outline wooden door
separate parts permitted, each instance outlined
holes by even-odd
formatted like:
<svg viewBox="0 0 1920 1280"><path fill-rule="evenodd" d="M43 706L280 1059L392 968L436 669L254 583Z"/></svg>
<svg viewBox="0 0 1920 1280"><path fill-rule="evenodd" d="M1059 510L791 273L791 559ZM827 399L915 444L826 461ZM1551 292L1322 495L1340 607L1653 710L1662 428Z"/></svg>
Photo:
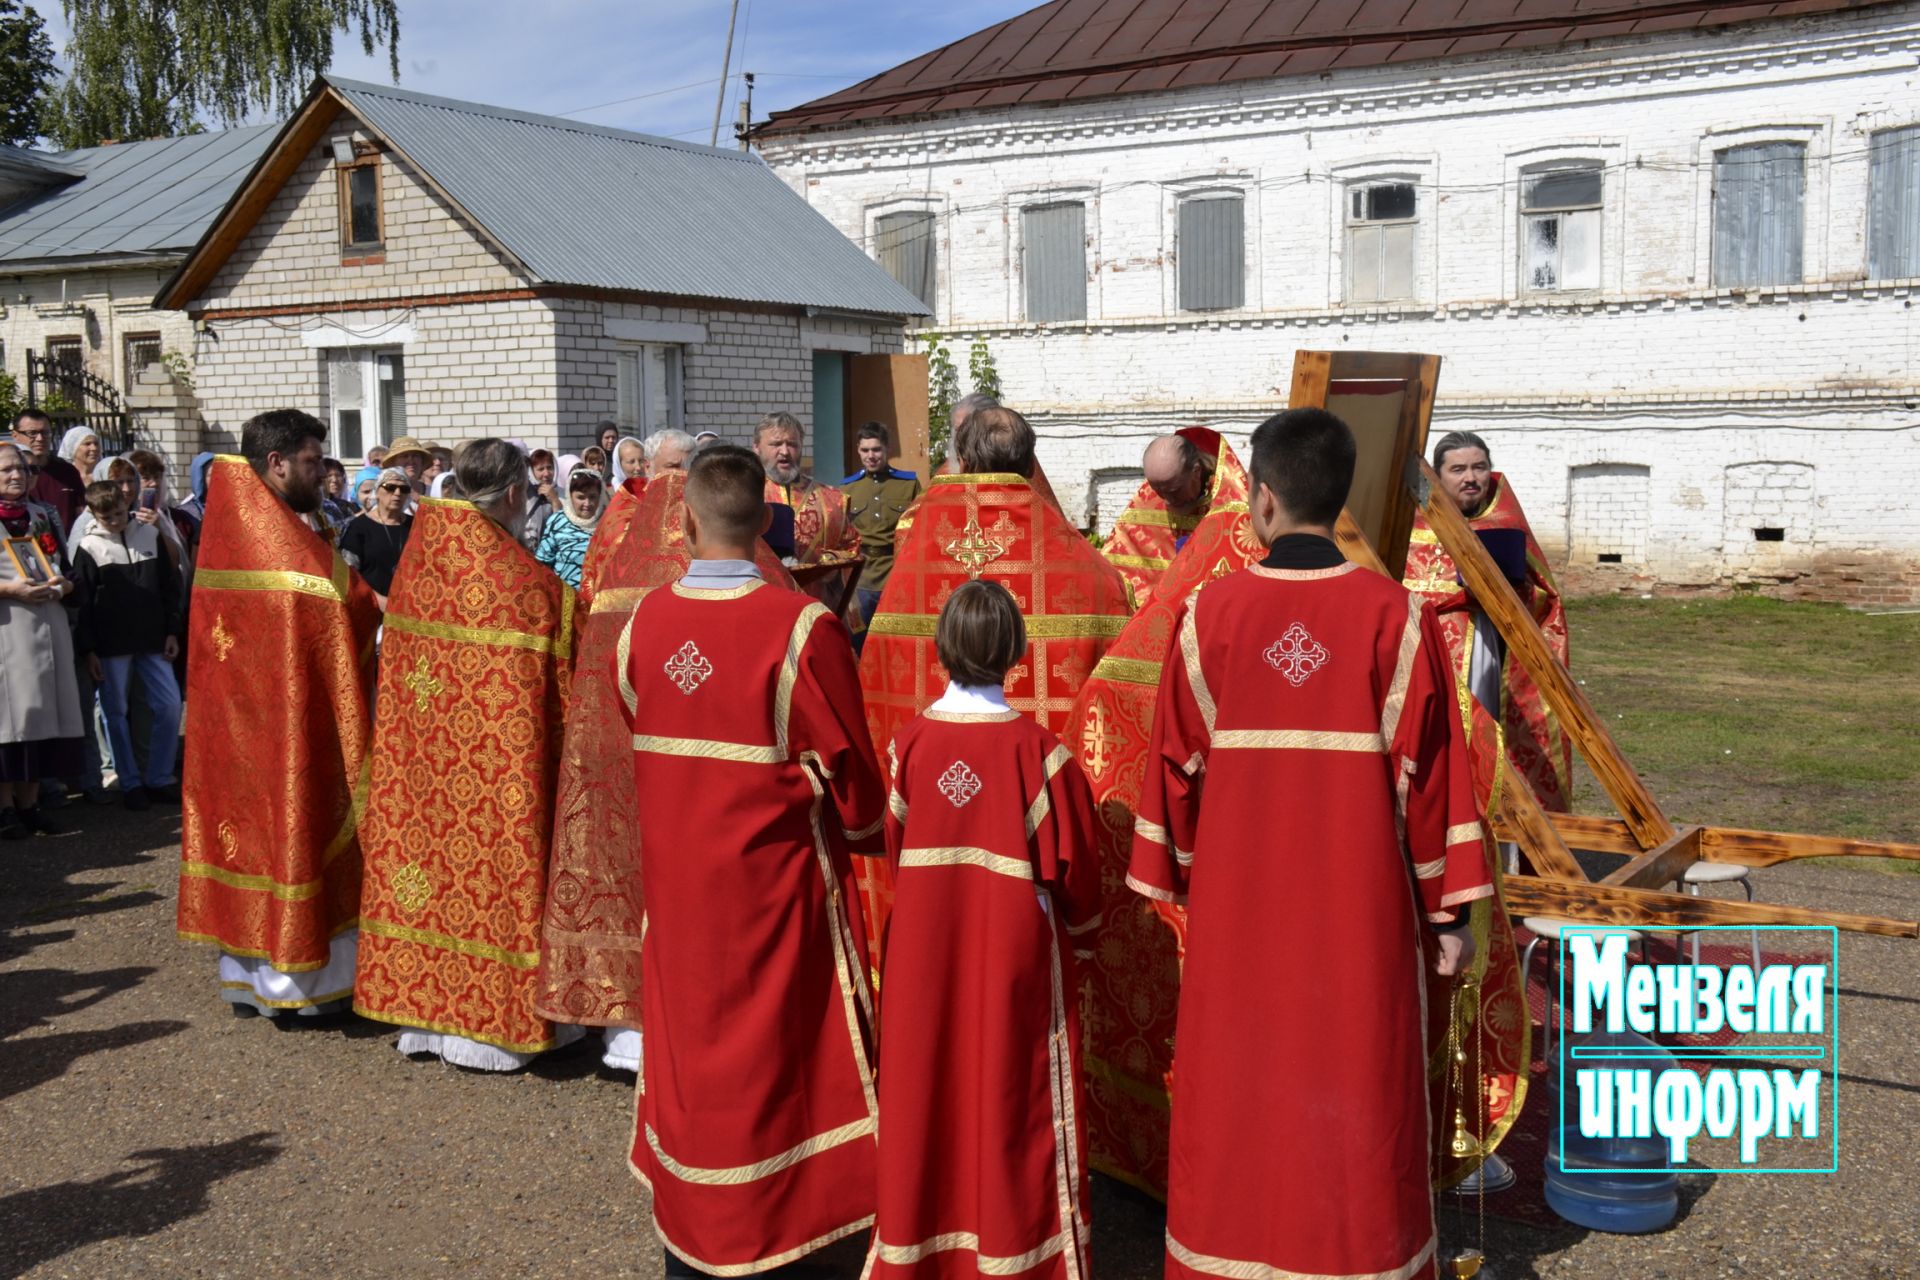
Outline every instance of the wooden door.
<svg viewBox="0 0 1920 1280"><path fill-rule="evenodd" d="M917 473L924 484L929 476L928 383L928 357L923 354L907 355L855 355L851 357L848 400L850 433L868 421L879 421L890 428L893 465Z"/></svg>

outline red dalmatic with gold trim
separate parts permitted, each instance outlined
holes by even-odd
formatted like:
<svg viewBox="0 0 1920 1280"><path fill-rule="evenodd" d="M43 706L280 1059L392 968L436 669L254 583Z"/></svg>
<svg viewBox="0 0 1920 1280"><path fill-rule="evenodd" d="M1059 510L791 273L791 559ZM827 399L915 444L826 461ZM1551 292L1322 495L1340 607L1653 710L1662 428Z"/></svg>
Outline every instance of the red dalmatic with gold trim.
<svg viewBox="0 0 1920 1280"><path fill-rule="evenodd" d="M867 718L874 742L884 743L941 695L947 682L933 645L938 615L955 587L972 578L984 578L1007 586L1025 616L1030 650L1008 674L1005 690L1009 705L1057 734L1065 734L1074 698L1132 611L1124 581L1052 503L1016 474L933 476L870 624L859 667ZM890 893L890 872L883 863L862 866L862 905L872 938L881 937Z"/></svg>
<svg viewBox="0 0 1920 1280"><path fill-rule="evenodd" d="M593 594L601 575L629 536L636 512L643 498L649 482L646 477L631 477L615 488L595 529L582 563L581 584L577 591L577 608L583 615L591 612Z"/></svg>
<svg viewBox="0 0 1920 1280"><path fill-rule="evenodd" d="M1237 503L1244 509L1250 491L1245 470L1222 434L1205 427L1189 427L1175 433L1192 444L1212 463L1205 500L1194 512L1175 516L1152 486L1143 482L1101 549L1128 582L1137 605L1143 609L1155 598L1157 586L1176 556L1208 514Z"/></svg>
<svg viewBox="0 0 1920 1280"><path fill-rule="evenodd" d="M1508 655L1505 664L1502 726L1508 755L1545 809L1564 812L1571 808L1572 746L1551 706L1524 667ZM1460 685L1466 688L1473 630L1480 623L1457 577L1458 569L1421 512L1416 514L1403 581L1435 605ZM1526 533L1527 582L1519 590L1562 666L1569 662L1569 635L1563 598L1519 502L1501 472L1490 475L1491 495L1483 512L1467 521L1474 530L1516 529Z"/></svg>
<svg viewBox="0 0 1920 1280"><path fill-rule="evenodd" d="M356 925L363 868L358 820L365 802L372 713L373 637L381 616L373 590L238 457L222 456L213 462L191 615L189 685L190 724L183 768L182 858L177 919L180 935L238 956L263 959L284 972L308 972L327 965L331 939Z"/></svg>
<svg viewBox="0 0 1920 1280"><path fill-rule="evenodd" d="M1182 605L1193 588L1256 562L1264 553L1244 509L1233 507L1212 513L1195 531L1167 574L1156 599L1138 613L1107 652L1075 705L1069 739L1089 777L1098 808L1103 913L1090 964L1083 967L1092 1167L1165 1199L1167 1183L1168 1132L1178 991L1187 930L1187 910L1180 904L1142 898L1126 884L1157 696ZM1476 995L1467 996L1483 1030L1476 1037L1470 1024L1462 1043L1470 1058L1463 1078L1482 1080L1484 1108L1471 1128L1490 1152L1515 1122L1524 1093L1528 1027L1509 920L1491 899L1474 903ZM1477 1153L1463 1159L1452 1154L1456 1102L1446 1093L1451 1063L1445 1058L1451 979L1430 979L1428 1032L1436 1183L1450 1186L1481 1163ZM1470 740L1476 802L1484 810L1492 777L1482 744L1492 740L1490 723L1479 713L1488 733ZM1496 871L1489 845L1488 871Z"/></svg>
<svg viewBox="0 0 1920 1280"><path fill-rule="evenodd" d="M573 643L574 593L503 528L465 501L423 501L390 592L382 655L380 707L365 837L366 873L354 1004L364 1016L527 1053L553 1047L553 1028L535 1009L547 859Z"/></svg>
<svg viewBox="0 0 1920 1280"><path fill-rule="evenodd" d="M1180 610L1159 691L1128 882L1154 901L1190 903L1179 1011L1167 1237L1167 1275L1432 1276L1437 1239L1430 1195L1424 921L1441 921L1494 892L1450 670L1434 616L1417 594L1350 565L1310 570L1244 569L1202 586Z"/></svg>
<svg viewBox="0 0 1920 1280"><path fill-rule="evenodd" d="M868 1273L881 1280L1017 1274L1047 1280L1085 1280L1089 1274L1086 1151L1074 950L1098 923L1099 879L1091 796L1078 766L1052 733L1013 711L950 712L933 709L904 728L889 749L892 778L886 841L898 889L883 962L881 1015L887 1067L880 1084L879 1204Z"/></svg>
<svg viewBox="0 0 1920 1280"><path fill-rule="evenodd" d="M863 721L849 637L825 607L803 595L755 582L731 589L660 588L641 599L620 639L616 668L630 721L642 844L669 854L640 861L647 915L643 956L643 1052L631 1162L651 1190L655 1231L671 1251L709 1275L741 1275L783 1264L872 1225L874 1208L876 1100L870 1062L873 1009L848 851L881 849L884 786Z"/></svg>
<svg viewBox="0 0 1920 1280"><path fill-rule="evenodd" d="M639 1027L643 904L639 866L639 797L634 789L631 733L619 692L613 654L638 600L648 591L679 580L691 559L683 531L685 473L669 472L653 481L636 501L623 489L596 532L595 549L614 516L621 520L594 572L583 571L581 601L593 585L592 603L580 628L558 783L553 852L548 870L537 1011L556 1022ZM757 564L766 581L793 591L792 579L765 543L756 543Z"/></svg>

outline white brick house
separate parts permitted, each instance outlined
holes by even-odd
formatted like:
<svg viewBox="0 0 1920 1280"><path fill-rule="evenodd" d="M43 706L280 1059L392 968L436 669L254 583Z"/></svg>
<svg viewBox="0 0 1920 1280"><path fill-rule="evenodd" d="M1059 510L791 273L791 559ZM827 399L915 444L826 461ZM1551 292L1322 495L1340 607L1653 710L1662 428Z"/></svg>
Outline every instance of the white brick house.
<svg viewBox="0 0 1920 1280"><path fill-rule="evenodd" d="M853 393L862 361L898 359L905 318L924 308L749 155L323 77L155 300L188 313L199 329L196 385L207 448L235 448L240 423L263 408L300 407L330 422L329 450L349 460L403 433L441 445L494 434L520 438L532 445L580 449L603 417L635 435L670 425L744 440L762 413L785 408L825 435L815 452L836 450L845 415L865 410Z"/></svg>
<svg viewBox="0 0 1920 1280"><path fill-rule="evenodd" d="M1920 602L1920 277L1920 4L1819 1L1735 8L1625 0L1498 7L1450 0L1393 10L1320 3L1233 5L1224 0L1054 2L760 126L757 145L792 187L932 304L936 333L991 344L1009 398L1036 421L1049 474L1070 510L1109 526L1150 435L1198 420L1236 437L1285 402L1294 352L1305 347L1421 351L1444 355L1434 428L1478 430L1514 483L1543 542L1584 586L1706 588L1742 585L1864 602Z"/></svg>

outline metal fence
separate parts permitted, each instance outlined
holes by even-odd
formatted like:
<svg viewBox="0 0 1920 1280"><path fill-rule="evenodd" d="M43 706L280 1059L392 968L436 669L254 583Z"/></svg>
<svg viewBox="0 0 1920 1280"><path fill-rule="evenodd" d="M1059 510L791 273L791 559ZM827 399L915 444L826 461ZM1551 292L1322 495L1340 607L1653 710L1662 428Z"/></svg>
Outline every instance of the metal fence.
<svg viewBox="0 0 1920 1280"><path fill-rule="evenodd" d="M29 351L26 357L27 383L26 405L46 412L56 428L53 443L57 448L60 436L73 426L85 426L97 436L104 455L124 454L135 446L132 414L125 409L118 390L109 382L66 361Z"/></svg>

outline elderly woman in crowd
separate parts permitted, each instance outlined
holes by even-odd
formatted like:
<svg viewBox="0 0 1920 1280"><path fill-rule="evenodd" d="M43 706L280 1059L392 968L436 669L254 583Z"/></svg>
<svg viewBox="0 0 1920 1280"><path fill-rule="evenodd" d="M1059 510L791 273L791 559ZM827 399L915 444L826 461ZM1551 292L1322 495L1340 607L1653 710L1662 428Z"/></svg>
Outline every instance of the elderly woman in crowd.
<svg viewBox="0 0 1920 1280"><path fill-rule="evenodd" d="M685 472L696 446L694 437L679 429L668 428L653 432L644 442L647 476L651 479L670 472Z"/></svg>
<svg viewBox="0 0 1920 1280"><path fill-rule="evenodd" d="M386 468L378 478L373 503L368 511L353 518L342 533L339 546L344 557L359 570L362 576L384 602L408 539L413 519L409 509L412 496L412 483L406 472L398 468Z"/></svg>
<svg viewBox="0 0 1920 1280"><path fill-rule="evenodd" d="M10 543L0 558L0 839L17 840L36 833L51 834L57 830L39 811L40 780L81 771L84 728L68 619L61 603L72 590L53 509L28 499L29 463L15 444L0 444L0 525Z"/></svg>
<svg viewBox="0 0 1920 1280"><path fill-rule="evenodd" d="M337 525L343 525L361 511L347 496L347 474L344 464L338 459L328 457L323 459L322 506L328 517Z"/></svg>
<svg viewBox="0 0 1920 1280"><path fill-rule="evenodd" d="M84 425L69 428L64 435L58 450L59 456L73 465L83 475L89 475L99 462L103 452L98 436L93 429Z"/></svg>
<svg viewBox="0 0 1920 1280"><path fill-rule="evenodd" d="M371 511L376 498L378 481L378 475L361 479L357 484L354 499L355 514Z"/></svg>
<svg viewBox="0 0 1920 1280"><path fill-rule="evenodd" d="M528 457L530 480L528 491L526 524L522 534L522 541L529 551L536 550L547 520L557 508L559 496L555 483L557 464L554 456L548 449L533 449ZM568 454L571 466L577 466L579 460Z"/></svg>
<svg viewBox="0 0 1920 1280"><path fill-rule="evenodd" d="M606 505L606 488L598 475L585 466L573 467L564 481L566 499L555 514L550 517L535 549L536 558L553 569L569 586L579 589L583 562L594 531Z"/></svg>
<svg viewBox="0 0 1920 1280"><path fill-rule="evenodd" d="M619 439L614 450L615 466L610 482L614 486L622 485L625 481L646 475L646 451L644 443L635 437L627 436Z"/></svg>

